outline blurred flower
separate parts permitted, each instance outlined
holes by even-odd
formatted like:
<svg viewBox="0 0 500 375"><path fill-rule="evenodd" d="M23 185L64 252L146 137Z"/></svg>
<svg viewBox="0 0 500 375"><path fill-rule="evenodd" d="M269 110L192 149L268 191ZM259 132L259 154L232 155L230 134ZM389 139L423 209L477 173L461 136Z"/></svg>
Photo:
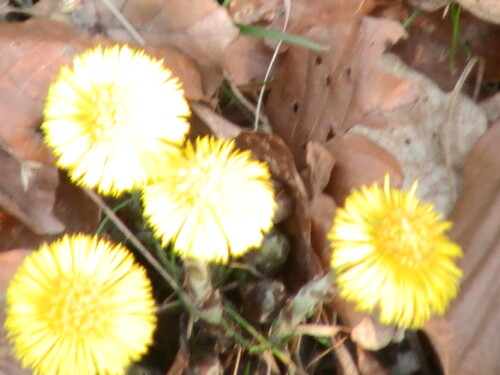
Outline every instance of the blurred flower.
<svg viewBox="0 0 500 375"><path fill-rule="evenodd" d="M271 228L276 205L267 166L250 158L250 151L242 151L235 149L235 141L217 140L207 136L196 140L195 146L188 142L182 155L172 161L169 167L165 168L158 180L143 190L144 213L164 245L173 242L173 249L182 256L207 261L227 263L229 256L240 256L252 247L260 245L263 239L263 231L267 231Z"/></svg>
<svg viewBox="0 0 500 375"><path fill-rule="evenodd" d="M156 322L151 286L144 269L135 263L132 254L123 247L98 238L84 235L65 236L50 244L45 244L26 258L9 285L6 297L7 302L5 326L17 357L21 360L23 365L32 367L36 375L59 375L63 374L80 375L102 374L113 375L123 374L126 366L133 360L138 360L151 343Z"/></svg>
<svg viewBox="0 0 500 375"><path fill-rule="evenodd" d="M142 186L155 176L157 170L171 154L177 153L189 128L186 118L191 113L177 78L172 78L172 73L163 67L161 62L148 57L143 51L135 51L126 46L116 46L109 48L96 47L75 57L72 68L63 67L56 80L49 88L44 111L45 121L42 125L46 142L58 157L57 166L68 170L72 180L88 188L96 188L102 194L116 195Z"/></svg>
<svg viewBox="0 0 500 375"><path fill-rule="evenodd" d="M380 321L386 324L394 324L402 328L420 328L432 315L442 315L448 307L450 300L456 296L461 272L453 260L462 254L460 247L448 239L445 233L451 226L450 221L442 221L431 203L420 203L415 194L417 183L407 192L391 188L387 174L382 188L376 184L353 191L346 199L344 207L337 210L333 226L329 234L333 249L331 264L336 273L341 296L355 303L359 310L370 312L378 309Z"/></svg>

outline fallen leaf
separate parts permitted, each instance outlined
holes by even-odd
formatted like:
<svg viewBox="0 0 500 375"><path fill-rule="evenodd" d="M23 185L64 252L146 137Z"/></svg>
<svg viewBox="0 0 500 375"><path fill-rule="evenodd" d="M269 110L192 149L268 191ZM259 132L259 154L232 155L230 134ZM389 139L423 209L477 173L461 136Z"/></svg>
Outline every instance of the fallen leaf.
<svg viewBox="0 0 500 375"><path fill-rule="evenodd" d="M311 229L311 242L325 269L329 269L331 249L330 242L327 237L328 232L330 231L333 223L333 219L336 207L336 203L330 195L324 193L323 191L331 177L332 169L337 161L332 155L324 146L316 142L311 142L307 145L306 154L306 167L302 172L302 177L309 193L310 201Z"/></svg>
<svg viewBox="0 0 500 375"><path fill-rule="evenodd" d="M238 30L234 25L226 9L222 7L214 0L197 0L195 7L192 2L181 0L171 0L167 2L155 0L118 0L113 3L123 16L140 35L148 45L157 46L163 46L168 45L176 47L194 60L201 70L203 77L204 92L209 97L215 92L222 82L225 50L238 34ZM123 42L133 42L131 35L101 1L95 1L96 16L100 24L111 38Z"/></svg>
<svg viewBox="0 0 500 375"><path fill-rule="evenodd" d="M496 122L478 141L470 153L465 167L462 191L449 218L454 225L450 233L451 238L463 247L464 257L458 262L463 270L463 277L459 294L444 318L433 320L426 325L425 330L435 347L441 359L446 375L461 375L494 374L500 373L500 357L498 356L500 321L498 306L500 302L500 281L498 277L500 270L500 161L498 157L498 145L500 141L500 122Z"/></svg>
<svg viewBox="0 0 500 375"><path fill-rule="evenodd" d="M2 54L0 61L0 74L2 78L0 85L0 115L3 121L0 131L0 139L20 157L52 165L54 158L51 153L41 142L41 135L36 131L42 120L42 111L48 86L54 80L62 65L69 65L76 54L100 44L106 46L116 44L116 42L98 35L91 36L85 32L56 21L35 18L22 23L0 24L0 50ZM147 53L159 59L164 59L164 63L182 83L188 99L197 100L202 98L201 89L201 79L191 60L179 51L168 47L161 48L145 48Z"/></svg>
<svg viewBox="0 0 500 375"><path fill-rule="evenodd" d="M20 158L26 160L31 160L50 165L55 161L51 151L41 141L41 136L37 131L42 119L43 105L48 86L56 76L61 66L70 62L74 54L90 46L89 39L86 33L54 21L34 19L21 23L0 23L0 49L2 58L0 60L0 74L2 78L0 85L0 117L2 121L0 128L0 140ZM95 38L95 44L103 39Z"/></svg>
<svg viewBox="0 0 500 375"><path fill-rule="evenodd" d="M243 24L253 24L270 23L278 17L282 11L283 6L283 2L279 0L232 0L229 4L229 12L235 22Z"/></svg>
<svg viewBox="0 0 500 375"><path fill-rule="evenodd" d="M225 52L224 65L224 70L227 77L233 81L235 85L241 85L251 83L262 83L264 79L272 58L273 50L267 46L263 38L245 35L240 34L229 44ZM274 76L276 65L272 65L270 75Z"/></svg>
<svg viewBox="0 0 500 375"><path fill-rule="evenodd" d="M408 0L408 2L415 6L425 10L429 12L431 12L443 7L448 4L449 4L449 0Z"/></svg>
<svg viewBox="0 0 500 375"><path fill-rule="evenodd" d="M499 120L500 118L500 93L498 93L485 100L479 103L480 106L484 111L485 112L489 122L493 122Z"/></svg>
<svg viewBox="0 0 500 375"><path fill-rule="evenodd" d="M0 138L22 158L38 161L50 165L54 159L50 152L40 141L41 137L36 131L42 119L42 110L48 85L53 81L62 65L69 64L75 54L98 44L111 45L113 41L97 36L90 36L84 32L55 21L35 19L22 23L0 24L0 49L2 56L0 63L0 72L2 79L0 86L0 115L3 121L0 131ZM169 50L162 56L155 50L157 57L166 57L165 54L170 55L166 60L169 66L182 82L187 82L184 86L188 97L196 99L201 97L200 88L196 86L197 78L193 66L189 64L189 60L177 51Z"/></svg>
<svg viewBox="0 0 500 375"><path fill-rule="evenodd" d="M236 137L243 129L217 113L211 108L204 104L200 103L191 103L191 108L193 112L197 115L206 126L211 134L218 138L224 138L231 139Z"/></svg>
<svg viewBox="0 0 500 375"><path fill-rule="evenodd" d="M290 151L283 141L275 135L244 131L235 139L238 147L251 150L255 158L266 162L271 172L272 178L282 183L293 199L293 214L286 218L280 226L290 239L290 252L283 269L287 271L284 274L285 284L289 290L296 291L305 284L316 276L322 273L322 269L320 261L312 246L311 239L311 220L308 195L305 186L296 169Z"/></svg>
<svg viewBox="0 0 500 375"><path fill-rule="evenodd" d="M0 278L0 299L5 298L5 292L7 288L9 282L16 272L18 267L21 265L25 257L31 253L34 249L22 248L18 248L16 249L12 249L8 251L0 252L0 271L1 269ZM3 326L3 321L0 326Z"/></svg>
<svg viewBox="0 0 500 375"><path fill-rule="evenodd" d="M474 94L476 84L479 78L480 83L489 82L497 82L500 78L500 71L498 67L500 63L500 41L497 37L500 31L500 26L483 21L464 11L460 13L459 34L459 40L456 46L455 57L451 57L453 42L453 20L450 14L443 16L442 10L431 13L423 12L414 19L407 29L409 37L399 42L390 50L398 55L412 68L425 74L441 87L445 91L452 91L471 57L467 54L481 58L481 68L474 68L465 81L461 91L470 96ZM482 97L489 95L483 84L483 88L480 93ZM408 13L412 13L413 9L408 9Z"/></svg>
<svg viewBox="0 0 500 375"><path fill-rule="evenodd" d="M325 146L335 158L336 162L333 168L328 186L324 191L334 198L336 203L341 206L344 204L345 199L350 193L352 189L357 189L364 185L369 186L375 181L382 182L386 173L390 173L392 186L401 186L403 179L403 172L396 158L390 153L363 135L354 133L348 133L341 137L337 137L327 142Z"/></svg>
<svg viewBox="0 0 500 375"><path fill-rule="evenodd" d="M457 0L460 5L478 17L493 23L500 24L500 3L496 0Z"/></svg>
<svg viewBox="0 0 500 375"><path fill-rule="evenodd" d="M33 251L30 249L22 249L20 248L0 253L0 375L29 375L33 373L30 370L22 368L19 362L14 357L12 353L12 348L7 339L7 335L4 326L5 318L5 294L8 284L25 257Z"/></svg>
<svg viewBox="0 0 500 375"><path fill-rule="evenodd" d="M495 23L500 24L500 3L496 0L456 0L456 2L473 14L482 19ZM449 0L408 0L414 5L428 11L433 11L449 4Z"/></svg>
<svg viewBox="0 0 500 375"><path fill-rule="evenodd" d="M384 325L378 322L377 319L369 315L366 315L356 324L352 327L351 334L352 340L365 350L376 351L388 345L392 341L402 335L402 332L396 328L398 327Z"/></svg>
<svg viewBox="0 0 500 375"><path fill-rule="evenodd" d="M59 184L55 192L55 198L53 214L65 227L64 233L94 233L97 226L101 218L100 210L80 188L76 186L62 173L59 178ZM41 242L52 241L59 237L59 234L38 234L34 232L28 227L14 217L0 211L0 252L8 249L24 247L33 248L37 248Z"/></svg>
<svg viewBox="0 0 500 375"><path fill-rule="evenodd" d="M373 354L367 351L357 347L357 352L358 364L359 370L361 375L390 375L389 370L385 368L378 362Z"/></svg>
<svg viewBox="0 0 500 375"><path fill-rule="evenodd" d="M57 170L54 166L55 159L51 152L44 144L38 128L42 120L42 113L46 92L50 83L56 76L61 66L71 62L75 54L98 44L109 45L116 43L108 39L97 36L90 36L85 32L61 23L46 19L32 19L22 23L0 24L0 48L2 55L0 62L0 72L2 79L0 86L0 115L3 121L0 127L0 141L3 146L0 151L2 183L0 187L0 204L6 212L18 219L30 228L26 228L11 217L3 221L4 229L9 228L0 237L3 245L12 245L18 241L14 236L22 234L27 243L39 241L47 235L59 233L64 229L63 224L53 214L53 208L58 179ZM186 56L173 48L146 49L146 52L158 58L167 57L168 67L185 82L184 89L191 99L201 99L201 80L194 66ZM82 216L81 222L67 231L81 230L88 225L84 221L89 220L92 227L99 212L92 203L90 207L91 212L89 216ZM77 222L73 217L69 222Z"/></svg>
<svg viewBox="0 0 500 375"><path fill-rule="evenodd" d="M10 150L6 150L0 147L0 174L2 177L0 184L0 206L7 212L15 217L26 225L34 232L40 235L61 233L64 229L64 225L54 216L52 211L55 199L55 193L58 183L58 172L56 168L32 161L24 161L17 158Z"/></svg>
<svg viewBox="0 0 500 375"><path fill-rule="evenodd" d="M389 43L393 43L405 35L400 25L394 21L349 15L334 24L316 24L302 36L330 47L330 51L320 52L312 51L292 45L286 53L270 92L266 105L267 114L275 132L283 138L293 152L299 171L304 167L304 155L305 145L310 141L317 141L323 143L336 136L342 135L366 115L376 109L390 109L413 100L413 94L406 83L381 70L379 66L379 58Z"/></svg>
<svg viewBox="0 0 500 375"><path fill-rule="evenodd" d="M390 111L378 111L387 121L387 125L382 127L371 127L360 124L352 128L350 132L364 135L392 154L398 161L404 174L403 190L408 190L415 180L419 180L417 195L423 200L433 202L439 212L445 215L451 211L460 187L461 177L466 156L480 135L485 131L487 124L486 116L478 106L465 96L444 93L433 82L423 75L410 69L395 55L388 54L383 56L383 67L395 76L411 84L420 97L417 103L401 106Z"/></svg>

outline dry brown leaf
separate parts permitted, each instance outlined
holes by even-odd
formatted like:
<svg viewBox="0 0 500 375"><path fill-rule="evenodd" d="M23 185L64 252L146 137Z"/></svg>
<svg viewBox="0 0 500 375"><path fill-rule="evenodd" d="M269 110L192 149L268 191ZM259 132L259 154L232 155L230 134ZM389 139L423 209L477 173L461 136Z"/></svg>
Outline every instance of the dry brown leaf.
<svg viewBox="0 0 500 375"><path fill-rule="evenodd" d="M375 312L371 314L357 310L354 303L346 300L338 295L332 299L332 307L338 314L344 326L351 330L351 338L357 345L365 350L377 350L383 348L392 341L396 341L401 340L403 332L396 327L380 323Z"/></svg>
<svg viewBox="0 0 500 375"><path fill-rule="evenodd" d="M58 179L53 157L50 151L43 143L38 128L42 120L42 111L47 87L54 78L62 65L70 63L75 53L99 44L110 45L113 41L100 37L92 37L82 31L55 21L34 19L23 23L0 24L0 50L2 54L0 61L0 74L2 78L0 85L0 117L2 121L0 128L0 143L6 145L0 149L2 183L0 187L0 205L6 211L28 226L30 231L11 218L3 220L8 220L10 232L3 232L2 240L6 243L17 242L13 233L32 232L42 236L59 233L64 229L63 225L52 213ZM160 50L151 50L156 57L166 57L174 73L187 82L185 86L186 94L190 94L196 98L201 98L201 82L196 70L189 59L176 50L164 48ZM91 205L93 212L92 217L97 216L98 209ZM95 220L90 220L93 226Z"/></svg>
<svg viewBox="0 0 500 375"><path fill-rule="evenodd" d="M267 113L275 132L283 138L292 150L299 169L304 166L304 156L305 145L310 141L325 142L336 135L342 134L373 110L394 108L413 99L413 95L407 84L383 71L378 66L380 56L389 43L393 43L405 34L400 25L394 21L349 15L350 18L342 19L333 24L319 24L313 27L302 36L330 47L330 51L316 52L292 45L287 52L271 90L266 105Z"/></svg>
<svg viewBox="0 0 500 375"><path fill-rule="evenodd" d="M191 103L191 110L195 113L208 129L211 134L218 138L224 138L231 139L236 137L243 129L217 113L211 108L204 104L200 103ZM198 130L198 133L201 133L201 130Z"/></svg>
<svg viewBox="0 0 500 375"><path fill-rule="evenodd" d="M378 319L367 314L357 323L353 327L351 333L352 340L365 350L375 351L385 347L393 340L401 337L404 333L396 327L381 324Z"/></svg>
<svg viewBox="0 0 500 375"><path fill-rule="evenodd" d="M45 19L33 19L22 23L0 24L0 75L2 79L0 85L0 116L2 123L0 130L0 140L4 143L22 159L32 160L51 165L54 159L51 153L43 144L37 130L42 120L43 105L48 86L56 76L61 66L70 63L75 54L98 44L109 45L114 41L98 36L90 36L85 32L58 22ZM201 83L197 72L190 60L178 51L171 49L146 49L150 53L159 58L164 58L168 66L183 84L187 97L195 100L201 98Z"/></svg>
<svg viewBox="0 0 500 375"><path fill-rule="evenodd" d="M290 30L294 32L300 32L308 29L318 24L328 24L333 25L340 21L351 19L355 20L366 14L374 7L374 0L334 0L330 1L314 0L294 0L291 7L290 18Z"/></svg>
<svg viewBox="0 0 500 375"><path fill-rule="evenodd" d="M335 159L329 151L318 142L311 142L307 145L306 154L306 167L301 174L304 182L309 194L310 200L311 230L311 239L313 247L318 255L325 269L329 269L331 249L327 234L331 229L336 206L336 201L329 195L322 192L330 179L332 169L335 163Z"/></svg>
<svg viewBox="0 0 500 375"><path fill-rule="evenodd" d="M51 234L58 234L64 230L64 225L54 216L52 211L55 199L55 193L58 183L58 172L56 168L32 161L25 161L18 159L9 149L8 151L0 147L0 176L2 176L0 187L0 205L4 210L18 219L26 225L34 232L40 235Z"/></svg>
<svg viewBox="0 0 500 375"><path fill-rule="evenodd" d="M429 12L434 11L445 6L446 5L450 3L450 0L408 0L408 2L415 6L420 8Z"/></svg>
<svg viewBox="0 0 500 375"><path fill-rule="evenodd" d="M3 325L5 320L5 301L1 292L0 294L0 375L31 375L32 371L29 370L22 367L20 363L15 359L12 353L12 348L7 339L5 329Z"/></svg>
<svg viewBox="0 0 500 375"><path fill-rule="evenodd" d="M337 137L327 142L326 146L335 158L336 162L333 168L330 181L324 191L333 197L338 205L343 205L345 199L352 189L370 185L375 181L382 182L385 174L388 173L391 175L391 183L395 186L401 186L403 179L403 173L399 164L394 156L363 135L352 133L348 133L341 137Z"/></svg>
<svg viewBox="0 0 500 375"><path fill-rule="evenodd" d="M4 297L8 284L23 261L26 256L30 254L34 250L26 248L18 248L7 251L1 252L0 253L0 299Z"/></svg>
<svg viewBox="0 0 500 375"><path fill-rule="evenodd" d="M81 189L77 187L64 175L60 175L60 181L55 192L55 201L53 211L55 217L64 224L65 229L64 233L94 233L101 217L100 210ZM41 242L55 240L59 235L51 235L47 234L43 235L37 234L25 225L12 216L0 211L0 251L15 248L22 247L37 248Z"/></svg>
<svg viewBox="0 0 500 375"><path fill-rule="evenodd" d="M265 161L269 167L273 178L282 183L293 198L294 212L281 225L290 240L291 248L286 264L284 265L286 285L290 290L297 290L314 277L322 273L320 261L311 244L311 220L308 195L305 187L295 167L290 151L284 142L275 135L243 131L235 140L239 148L251 150L255 158Z"/></svg>
<svg viewBox="0 0 500 375"><path fill-rule="evenodd" d="M459 261L464 273L459 295L444 318L431 321L425 329L435 346L448 375L500 374L500 358L497 351L500 346L500 317L498 310L500 299L500 281L498 277L500 270L500 159L498 155L498 146L500 142L500 122L497 122L481 137L471 152L465 167L462 192L449 218L455 223L450 236L463 247L464 257Z"/></svg>
<svg viewBox="0 0 500 375"><path fill-rule="evenodd" d="M359 370L361 375L390 375L389 370L385 368L379 363L373 354L358 347L357 348L357 354L358 364Z"/></svg>
<svg viewBox="0 0 500 375"><path fill-rule="evenodd" d="M231 42L225 52L224 67L226 75L237 85L251 83L260 83L264 81L266 73L272 58L273 50L266 46L264 39L256 37L244 35L239 35L235 40ZM275 72L274 65L272 66L271 75Z"/></svg>
<svg viewBox="0 0 500 375"><path fill-rule="evenodd" d="M39 241L48 235L61 232L65 226L52 214L58 179L57 170L54 166L54 158L51 152L43 143L38 128L42 120L43 105L48 86L55 77L63 64L69 64L75 54L98 44L109 45L115 42L102 37L90 36L85 32L55 21L44 19L33 19L23 23L0 24L0 48L2 55L0 62L0 73L2 80L0 87L0 116L3 121L0 127L0 142L5 146L0 149L2 185L0 183L0 204L6 212L14 216L30 228L26 228L16 220L3 214L3 230L0 236L1 248L25 241L29 244ZM165 58L173 72L184 84L186 95L192 99L201 99L201 79L192 62L179 51L169 48L160 49L146 49L146 52L158 58ZM66 217L65 223L72 225L67 231L93 230L99 210L91 203L87 216ZM63 195L56 204L68 205Z"/></svg>
<svg viewBox="0 0 500 375"><path fill-rule="evenodd" d="M226 72L237 85L250 82L262 82L270 63L277 41L272 39L265 39L240 34L230 45L226 52L225 66ZM292 34L303 34L312 26L319 23L334 24L337 20L353 18L365 13L372 7L372 0L344 0L326 1L294 0L290 8L290 18L285 31ZM265 26L272 30L283 31L284 16L287 12L285 2L278 0L232 0L229 6L230 13L234 21L238 23ZM271 76L275 75L275 68L282 55L280 54L271 69ZM281 52L286 50L289 46L285 43L281 48Z"/></svg>
<svg viewBox="0 0 500 375"><path fill-rule="evenodd" d="M0 116L2 123L0 130L0 140L23 159L32 160L51 165L54 159L51 153L43 144L37 130L42 118L43 105L48 85L55 77L61 65L68 63L76 51L89 47L87 34L54 21L34 19L23 23L0 24L0 49L2 58L0 60L0 75L2 79L0 85Z"/></svg>
<svg viewBox="0 0 500 375"><path fill-rule="evenodd" d="M456 0L456 2L473 14L482 19L495 23L500 24L500 2L497 0ZM408 0L414 5L428 11L433 11L450 3L450 0Z"/></svg>
<svg viewBox="0 0 500 375"><path fill-rule="evenodd" d="M419 182L417 195L424 200L434 203L438 211L446 215L453 206L460 184L463 167L466 156L478 138L486 130L487 122L484 112L468 98L460 94L456 96L442 92L433 82L423 75L408 68L397 56L388 54L383 56L383 67L397 77L411 83L421 99L414 104L402 106L391 111L379 111L387 120L387 125L381 128L358 125L351 129L351 132L363 134L392 154L398 160L404 174L403 189L408 189L417 178ZM449 115L453 105L457 109Z"/></svg>
<svg viewBox="0 0 500 375"><path fill-rule="evenodd" d="M409 37L397 43L392 51L400 56L411 67L425 74L441 87L445 91L452 91L468 61L468 56L462 43L458 43L455 56L453 59L454 69L450 68L451 58L453 20L450 14L443 18L442 11L431 13L421 13L410 25L408 29ZM500 40L498 36L500 32L500 26L483 21L463 11L460 15L460 23L459 27L460 37L467 45L472 55L480 57L485 68L478 77L478 69L474 69L466 81L462 91L472 96L478 78L485 82L497 82L500 78ZM481 95L487 95L486 89ZM412 13L412 9L408 9L408 13Z"/></svg>
<svg viewBox="0 0 500 375"><path fill-rule="evenodd" d="M283 1L279 0L232 0L229 4L229 11L234 21L238 23L247 24L253 24L270 23L276 19L280 14L283 8Z"/></svg>
<svg viewBox="0 0 500 375"><path fill-rule="evenodd" d="M189 1L181 0L160 1L156 0L117 0L113 3L141 36L147 44L155 46L172 45L185 53L193 59L201 69L203 76L205 94L211 96L220 85L222 81L224 61L224 55L226 48L238 35L238 30L234 25L226 9L222 7L214 0L197 0L195 4ZM96 0L95 5L99 22L109 36L117 41L128 42L134 41L130 34L99 0Z"/></svg>
<svg viewBox="0 0 500 375"><path fill-rule="evenodd" d="M0 375L30 375L32 372L26 369L23 369L17 360L13 357L11 345L8 342L4 326L5 316L5 292L8 284L25 257L33 251L30 249L14 249L7 252L0 252Z"/></svg>

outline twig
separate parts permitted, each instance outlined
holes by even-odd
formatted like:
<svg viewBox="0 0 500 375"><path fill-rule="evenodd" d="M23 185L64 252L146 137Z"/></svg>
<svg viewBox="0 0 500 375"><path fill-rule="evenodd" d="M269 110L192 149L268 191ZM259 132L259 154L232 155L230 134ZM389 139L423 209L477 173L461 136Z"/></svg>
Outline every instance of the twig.
<svg viewBox="0 0 500 375"><path fill-rule="evenodd" d="M271 71L273 65L278 55L281 46L284 40L280 39L276 46L270 62L267 69L259 95L256 107L255 119L254 120L253 130L257 131L259 127L260 114L264 95L266 86L266 82L268 81ZM285 9L285 18L283 27L282 32L285 32L287 28L289 20L291 5L291 0L283 0Z"/></svg>
<svg viewBox="0 0 500 375"><path fill-rule="evenodd" d="M110 220L135 247L148 262L178 295L180 299L184 304L190 313L196 316L198 315L193 303L183 292L182 288L177 283L173 277L166 271L158 261L144 246L138 239L126 226L119 218L112 209L110 209L100 196L91 190L87 189L83 189L87 196L108 216Z"/></svg>
<svg viewBox="0 0 500 375"><path fill-rule="evenodd" d="M137 43L141 45L145 45L145 41L130 23L123 15L115 6L115 5L108 0L100 0L103 4L113 15L122 25L129 33Z"/></svg>
<svg viewBox="0 0 500 375"><path fill-rule="evenodd" d="M453 171L451 153L451 141L450 137L451 129L451 124L452 118L456 111L458 103L458 97L466 79L468 78L475 64L479 61L478 57L473 57L468 63L459 78L450 96L449 106L446 119L440 130L440 138L449 182L451 186L451 192L453 200L456 200L458 195L457 183ZM460 129L456 127L457 137L459 137L458 133Z"/></svg>
<svg viewBox="0 0 500 375"><path fill-rule="evenodd" d="M238 324L258 342L262 348L269 350L272 354L288 367L293 373L299 372L298 368L290 357L287 353L279 349L275 346L261 334L240 315L230 306L226 305L224 308L224 310L227 314L230 317Z"/></svg>
<svg viewBox="0 0 500 375"><path fill-rule="evenodd" d="M243 95L238 87L234 83L231 79L227 79L228 84L231 90L235 96L246 109L250 112L254 114L254 116L258 117L257 113L260 113L258 108ZM263 123L262 127L265 132L271 132L271 127L267 116L263 115L262 120L258 119L258 121L262 121ZM263 82L262 88L264 84Z"/></svg>

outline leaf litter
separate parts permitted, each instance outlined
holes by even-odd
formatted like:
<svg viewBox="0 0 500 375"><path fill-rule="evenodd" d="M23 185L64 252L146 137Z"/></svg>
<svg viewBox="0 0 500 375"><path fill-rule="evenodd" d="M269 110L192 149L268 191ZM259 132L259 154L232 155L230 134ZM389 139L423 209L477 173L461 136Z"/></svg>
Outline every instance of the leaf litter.
<svg viewBox="0 0 500 375"><path fill-rule="evenodd" d="M130 373L272 373L407 374L495 374L499 368L496 302L500 295L497 281L498 259L500 168L495 148L499 140L499 94L491 90L500 78L498 38L488 37L498 31L498 4L494 1L459 1L463 8L459 24L460 42L454 71L450 69L451 40L450 19L442 20L444 2L410 0L406 2L353 1L337 0L332 2L295 0L285 1L231 0L226 8L212 0L163 2L150 0L81 1L66 9L48 0L40 0L33 8L34 17L24 22L0 22L0 141L2 183L0 187L0 269L1 293L25 254L60 233L94 232L101 217L100 210L54 166L54 159L38 133L46 90L62 64L68 64L76 53L98 44L109 45L119 41L141 46L154 57L163 58L183 84L195 115L194 133L235 139L239 147L251 150L254 157L269 164L279 204L275 230L267 235L263 251L252 251L233 272L202 267L185 280L186 288L197 295L202 319L192 319L177 309L164 315L157 338L162 345L130 369ZM431 320L421 334L403 334L393 327L381 326L376 317L360 313L336 295L334 285L325 278L331 252L326 237L336 211L351 189L381 180L388 171L395 186L407 187L419 178L418 196L433 203L453 222L452 237L462 246L465 254L460 263L464 275L460 294L444 317ZM235 112L219 91L224 78L240 91L229 103L245 100L255 103L277 41L238 33L237 23L281 30L287 10L291 18L286 32L329 47L328 51L316 51L284 43L272 68L263 112L274 135L249 131L252 122L229 114ZM4 332L0 331L0 374L25 374L8 354ZM467 46L484 67L473 71L462 86L456 85L467 62ZM420 6L433 12L420 14L405 32L400 23ZM130 217L124 221L142 237L148 234ZM249 322L234 316L228 327L222 324L233 309ZM173 297L170 290L158 292L165 304ZM474 95L477 80L481 85L479 105ZM305 321L322 328L297 329Z"/></svg>

